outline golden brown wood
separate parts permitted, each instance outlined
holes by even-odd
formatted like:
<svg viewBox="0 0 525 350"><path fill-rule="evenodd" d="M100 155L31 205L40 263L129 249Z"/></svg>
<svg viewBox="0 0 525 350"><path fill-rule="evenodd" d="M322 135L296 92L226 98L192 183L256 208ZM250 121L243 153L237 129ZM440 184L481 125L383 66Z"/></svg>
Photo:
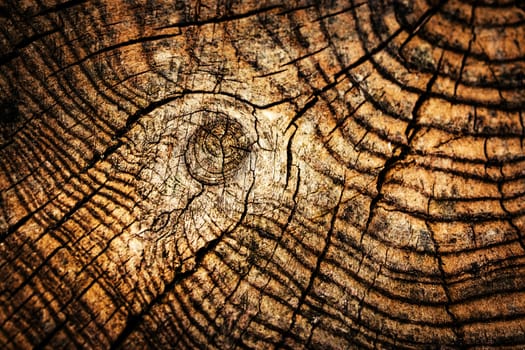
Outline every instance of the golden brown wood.
<svg viewBox="0 0 525 350"><path fill-rule="evenodd" d="M7 1L0 4L0 345L1 349L62 348L116 349L203 348L354 349L488 348L517 349L525 347L525 10L521 1L504 0L188 1L89 0L53 1Z"/></svg>

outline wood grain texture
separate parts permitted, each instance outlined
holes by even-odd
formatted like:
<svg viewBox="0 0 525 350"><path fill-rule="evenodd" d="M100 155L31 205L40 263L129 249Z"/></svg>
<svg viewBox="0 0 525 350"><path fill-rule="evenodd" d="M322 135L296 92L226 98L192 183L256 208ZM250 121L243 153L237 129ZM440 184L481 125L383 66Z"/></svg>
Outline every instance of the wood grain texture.
<svg viewBox="0 0 525 350"><path fill-rule="evenodd" d="M385 349L519 349L525 347L525 10L521 1L503 0L189 1L91 0L51 1L3 1L0 5L0 347L7 349L157 349L168 348Z"/></svg>

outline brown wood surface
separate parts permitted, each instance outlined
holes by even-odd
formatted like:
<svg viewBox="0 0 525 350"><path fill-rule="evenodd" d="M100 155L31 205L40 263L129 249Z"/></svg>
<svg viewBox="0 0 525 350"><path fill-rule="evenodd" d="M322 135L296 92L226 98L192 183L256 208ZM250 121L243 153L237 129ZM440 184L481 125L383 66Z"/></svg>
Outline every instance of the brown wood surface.
<svg viewBox="0 0 525 350"><path fill-rule="evenodd" d="M185 348L368 349L525 348L525 6L521 0L451 0L241 1L38 0L0 1L0 349L181 349Z"/></svg>

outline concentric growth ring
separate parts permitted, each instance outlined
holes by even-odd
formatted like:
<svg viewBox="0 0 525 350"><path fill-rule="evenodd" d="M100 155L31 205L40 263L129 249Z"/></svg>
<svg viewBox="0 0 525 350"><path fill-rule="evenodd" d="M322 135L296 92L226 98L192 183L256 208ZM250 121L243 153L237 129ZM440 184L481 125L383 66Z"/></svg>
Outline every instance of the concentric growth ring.
<svg viewBox="0 0 525 350"><path fill-rule="evenodd" d="M185 163L190 174L193 178L202 183L208 185L215 185L223 183L229 178L234 175L250 151L250 143L241 124L234 120L223 114L216 114L214 119L198 127L189 140L185 154Z"/></svg>
<svg viewBox="0 0 525 350"><path fill-rule="evenodd" d="M370 23L363 18L356 18L360 23L358 29L364 49L371 53L376 53L376 48L387 42L386 50L397 63L389 61L390 66L385 66L374 56L373 61L381 67L383 73L398 84L408 89L422 90L415 80L410 79L412 75L400 77L399 71L406 69L412 73L419 72L438 73L442 80L434 89L435 94L445 99L474 105L499 106L503 103L506 108L517 109L523 102L523 95L515 93L517 88L525 87L525 56L519 42L513 39L525 36L525 19L522 12L508 4L495 2L442 0L438 1L422 1L400 0L392 1L374 0L369 2L370 10Z"/></svg>

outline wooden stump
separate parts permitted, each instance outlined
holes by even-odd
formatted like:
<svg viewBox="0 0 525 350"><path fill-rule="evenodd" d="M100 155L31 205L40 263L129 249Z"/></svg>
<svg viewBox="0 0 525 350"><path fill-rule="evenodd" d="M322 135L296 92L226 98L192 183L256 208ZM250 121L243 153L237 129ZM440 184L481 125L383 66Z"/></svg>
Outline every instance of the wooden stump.
<svg viewBox="0 0 525 350"><path fill-rule="evenodd" d="M501 0L193 1L77 0L65 1L6 1L0 8L0 345L4 349L50 348L128 349L191 348L382 349L525 348L525 9L521 1Z"/></svg>

